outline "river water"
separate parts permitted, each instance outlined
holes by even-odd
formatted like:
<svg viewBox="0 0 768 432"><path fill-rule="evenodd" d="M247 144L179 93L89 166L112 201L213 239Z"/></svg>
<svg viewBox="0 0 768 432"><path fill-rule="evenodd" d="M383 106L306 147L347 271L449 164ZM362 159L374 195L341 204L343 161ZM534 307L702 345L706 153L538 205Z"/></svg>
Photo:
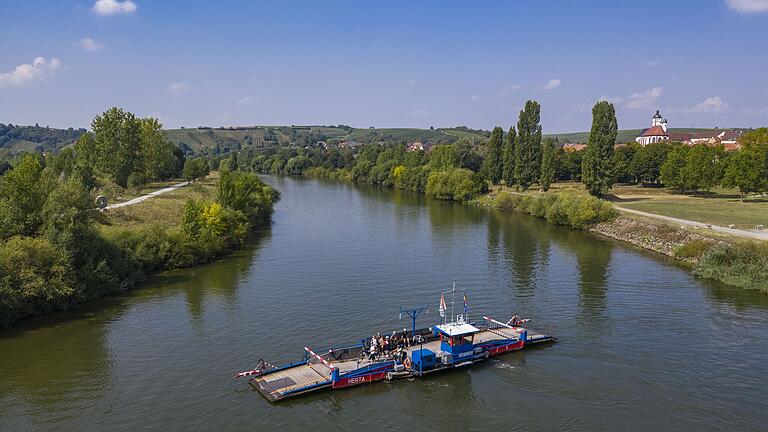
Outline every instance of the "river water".
<svg viewBox="0 0 768 432"><path fill-rule="evenodd" d="M768 429L768 297L700 280L671 261L582 232L554 226L525 215L515 215L439 201L408 192L304 179L265 177L283 193L270 227L259 231L247 247L213 264L154 276L140 289L88 305L76 311L29 321L0 333L0 431L206 430L233 431L513 430L652 430L656 431L761 430ZM432 309L418 321L423 327L438 320L436 303L455 278L458 288L469 288L471 318L486 314L506 320L513 312L532 318L531 327L551 332L560 339L556 344L501 356L479 365L414 381L406 380L338 391L327 391L272 405L232 374L253 367L259 358L280 362L299 360L305 344L318 349L354 341L377 330L401 329L411 323L398 319L398 306L430 305Z"/></svg>

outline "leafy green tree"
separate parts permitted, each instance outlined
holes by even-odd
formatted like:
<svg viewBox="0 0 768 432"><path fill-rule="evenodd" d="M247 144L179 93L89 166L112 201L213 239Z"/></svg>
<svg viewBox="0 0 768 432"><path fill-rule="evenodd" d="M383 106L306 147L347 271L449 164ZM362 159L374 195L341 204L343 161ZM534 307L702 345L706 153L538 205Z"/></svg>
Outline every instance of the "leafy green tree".
<svg viewBox="0 0 768 432"><path fill-rule="evenodd" d="M599 197L607 193L613 183L613 173L611 164L618 127L614 106L606 101L598 101L592 109L593 119L588 144L585 150L582 168L582 180L585 184L588 191L591 195Z"/></svg>
<svg viewBox="0 0 768 432"><path fill-rule="evenodd" d="M557 145L555 140L551 138L546 138L542 143L542 160L541 173L539 183L544 191L548 191L550 185L554 180L556 169L555 162L555 154Z"/></svg>
<svg viewBox="0 0 768 432"><path fill-rule="evenodd" d="M143 164L143 178L149 181L153 181L177 176L181 171L179 157L176 146L167 139L158 120L154 118L147 118L138 120L140 129L140 159ZM135 166L134 171L141 167Z"/></svg>
<svg viewBox="0 0 768 432"><path fill-rule="evenodd" d="M524 190L528 189L532 183L538 181L540 177L541 159L541 145L542 129L540 123L540 105L537 101L528 100L524 108L520 113L517 125L517 141L514 149L515 155L515 166L514 171L517 184Z"/></svg>
<svg viewBox="0 0 768 432"><path fill-rule="evenodd" d="M428 156L428 164L432 170L440 171L450 169L456 167L458 163L455 146L451 145L438 145L433 147Z"/></svg>
<svg viewBox="0 0 768 432"><path fill-rule="evenodd" d="M517 135L514 126L511 126L505 138L502 154L502 163L503 167L502 172L502 178L508 186L514 184L515 180L515 148L517 139Z"/></svg>
<svg viewBox="0 0 768 432"><path fill-rule="evenodd" d="M680 144L672 146L665 160L660 169L660 181L666 186L677 190L682 193L686 190L687 184L685 176L685 168L688 154L690 147Z"/></svg>
<svg viewBox="0 0 768 432"><path fill-rule="evenodd" d="M501 180L503 172L502 157L503 133L503 129L499 127L495 127L492 131L488 144L486 158L485 158L482 170L485 178L495 184Z"/></svg>
<svg viewBox="0 0 768 432"><path fill-rule="evenodd" d="M241 212L250 220L258 220L266 218L272 214L273 206L273 202L277 197L277 193L269 186L262 182L258 176L252 173L242 171L222 172L221 174L218 186L217 201L225 207Z"/></svg>
<svg viewBox="0 0 768 432"><path fill-rule="evenodd" d="M761 153L750 148L745 148L735 152L728 160L726 166L723 181L723 186L738 188L743 198L749 193L762 191L768 189L768 179L764 174L764 159Z"/></svg>
<svg viewBox="0 0 768 432"><path fill-rule="evenodd" d="M638 143L633 142L615 147L612 162L614 173L615 182L626 183L632 183L637 179L632 168L632 162L635 155L641 147Z"/></svg>
<svg viewBox="0 0 768 432"><path fill-rule="evenodd" d="M663 164L667 158L668 153L673 146L668 143L653 143L639 148L634 155L630 166L630 170L637 180L644 183L658 183L660 179L660 171Z"/></svg>
<svg viewBox="0 0 768 432"><path fill-rule="evenodd" d="M561 148L557 150L556 156L560 159L560 162L556 164L556 178L559 180L581 181L581 176L582 162L584 151L567 151Z"/></svg>
<svg viewBox="0 0 768 432"><path fill-rule="evenodd" d="M47 187L42 180L43 168L38 155L28 154L22 157L16 166L4 174L0 179L0 239L5 239L15 235L33 236L39 233L43 221L42 208L47 196Z"/></svg>
<svg viewBox="0 0 768 432"><path fill-rule="evenodd" d="M183 170L183 176L185 180L192 181L198 180L203 178L208 175L209 171L209 165L208 161L204 158L200 157L201 158L190 159L186 160Z"/></svg>
<svg viewBox="0 0 768 432"><path fill-rule="evenodd" d="M94 134L97 157L97 169L122 187L126 187L128 183L128 176L137 171L137 167L142 167L141 154L141 136L140 123L133 114L118 108L113 107L95 118L91 125Z"/></svg>
<svg viewBox="0 0 768 432"><path fill-rule="evenodd" d="M691 189L696 190L703 190L708 194L714 186L718 185L722 179L724 170L722 160L724 155L724 151L722 146L711 147L705 144L699 144L691 147L686 159L686 164L683 170L686 182Z"/></svg>
<svg viewBox="0 0 768 432"><path fill-rule="evenodd" d="M481 170L483 159L472 144L467 139L461 139L455 144L457 163L457 167L469 169L474 172L478 172Z"/></svg>

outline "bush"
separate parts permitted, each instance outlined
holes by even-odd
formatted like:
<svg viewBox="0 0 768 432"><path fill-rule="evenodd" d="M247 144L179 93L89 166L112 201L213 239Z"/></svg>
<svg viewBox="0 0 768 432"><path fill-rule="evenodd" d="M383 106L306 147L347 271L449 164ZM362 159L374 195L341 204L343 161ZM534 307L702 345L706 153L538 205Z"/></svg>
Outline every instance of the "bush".
<svg viewBox="0 0 768 432"><path fill-rule="evenodd" d="M494 204L499 209L507 211L511 211L515 210L521 199L520 195L515 195L505 192L501 192L495 197Z"/></svg>
<svg viewBox="0 0 768 432"><path fill-rule="evenodd" d="M694 240L694 241L681 245L675 248L673 252L676 257L681 258L697 258L701 256L711 247L711 243L704 240Z"/></svg>
<svg viewBox="0 0 768 432"><path fill-rule="evenodd" d="M549 192L538 194L513 195L502 191L496 198L494 202L495 207L505 210L514 210L547 219L551 223L570 226L576 228L584 228L593 224L610 220L617 216L616 210L606 201L590 196L580 195L568 192L559 193Z"/></svg>
<svg viewBox="0 0 768 432"><path fill-rule="evenodd" d="M23 317L66 307L73 303L75 296L74 282L75 274L70 264L68 255L61 249L41 238L21 237L13 237L0 244L0 326L5 326Z"/></svg>
<svg viewBox="0 0 768 432"><path fill-rule="evenodd" d="M721 244L713 247L705 252L694 269L694 273L699 276L718 280L727 284L743 288L768 292L768 277L766 277L766 269L768 269L768 243L743 242L734 244Z"/></svg>
<svg viewBox="0 0 768 432"><path fill-rule="evenodd" d="M277 200L279 196L278 192L261 181L258 176L252 173L237 171L222 173L219 181L217 198L219 203L224 207L241 212L249 221L264 220L270 217L273 211L273 202Z"/></svg>
<svg viewBox="0 0 768 432"><path fill-rule="evenodd" d="M426 193L440 199L454 200L463 202L471 199L487 189L486 183L481 179L479 175L469 170L460 168L456 168L445 171L432 172L428 178L426 188Z"/></svg>

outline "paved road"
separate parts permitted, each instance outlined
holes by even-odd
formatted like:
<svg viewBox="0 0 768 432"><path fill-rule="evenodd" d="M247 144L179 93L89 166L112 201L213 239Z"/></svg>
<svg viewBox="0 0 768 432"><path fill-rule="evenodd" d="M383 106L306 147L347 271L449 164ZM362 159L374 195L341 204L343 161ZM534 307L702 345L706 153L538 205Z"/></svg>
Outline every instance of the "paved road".
<svg viewBox="0 0 768 432"><path fill-rule="evenodd" d="M106 206L103 210L106 210L124 207L136 204L144 201L148 199L159 195L179 188L187 185L189 183L185 181L186 182L179 183L169 187L164 188L136 198L127 201Z"/></svg>
<svg viewBox="0 0 768 432"><path fill-rule="evenodd" d="M623 208L618 206L613 206L619 211L648 217L666 221L681 225L689 226L711 230L735 236L752 239L763 240L768 240L768 231L754 231L738 229L733 229L725 227L671 217L641 211L632 209Z"/></svg>

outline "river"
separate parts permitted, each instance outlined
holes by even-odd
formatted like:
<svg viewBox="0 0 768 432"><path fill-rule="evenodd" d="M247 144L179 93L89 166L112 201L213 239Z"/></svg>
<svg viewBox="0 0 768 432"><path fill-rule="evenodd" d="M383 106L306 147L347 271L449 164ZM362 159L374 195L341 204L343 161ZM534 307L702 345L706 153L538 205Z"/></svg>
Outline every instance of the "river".
<svg viewBox="0 0 768 432"><path fill-rule="evenodd" d="M233 431L514 430L628 431L766 430L768 421L768 297L697 279L672 261L582 232L556 226L530 217L435 200L409 192L307 179L264 177L283 193L269 228L261 229L244 249L208 265L153 276L139 289L87 305L75 311L29 320L0 334L0 431L206 430ZM430 304L432 309L418 321L423 327L438 320L437 301L455 278L458 288L469 288L470 317L486 314L506 320L515 312L532 319L530 326L558 336L557 344L501 356L476 366L412 381L404 380L339 391L327 391L272 405L232 373L253 367L259 358L280 362L299 360L304 346L319 348L357 340L376 331L410 328L409 321L398 319L398 307Z"/></svg>

